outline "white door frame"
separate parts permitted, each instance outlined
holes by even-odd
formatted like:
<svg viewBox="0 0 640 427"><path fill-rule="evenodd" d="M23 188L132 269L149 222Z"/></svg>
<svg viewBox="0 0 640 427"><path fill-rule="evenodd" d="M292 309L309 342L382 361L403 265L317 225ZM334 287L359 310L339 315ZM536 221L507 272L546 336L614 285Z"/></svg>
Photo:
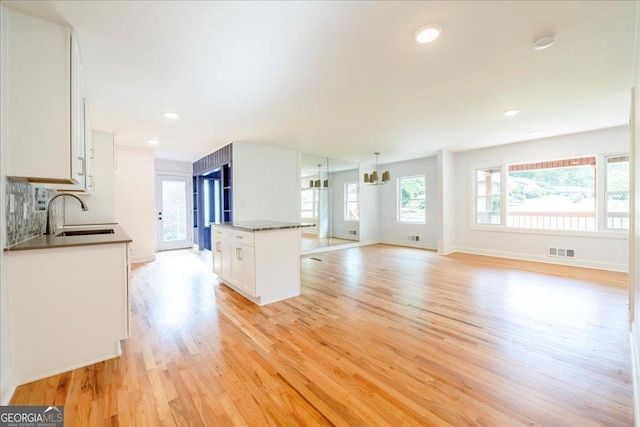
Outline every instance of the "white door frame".
<svg viewBox="0 0 640 427"><path fill-rule="evenodd" d="M174 249L189 248L193 247L193 202L192 177L184 175L160 174L156 174L156 247L157 251L170 250ZM163 238L162 219L162 183L164 180L175 181L182 181L186 183L186 189L187 239L183 240L169 242L165 242Z"/></svg>

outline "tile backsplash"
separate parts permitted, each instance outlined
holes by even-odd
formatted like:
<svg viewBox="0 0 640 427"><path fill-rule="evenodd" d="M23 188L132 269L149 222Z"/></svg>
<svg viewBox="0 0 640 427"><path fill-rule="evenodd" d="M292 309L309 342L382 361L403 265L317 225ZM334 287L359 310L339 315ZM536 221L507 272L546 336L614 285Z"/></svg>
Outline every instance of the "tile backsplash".
<svg viewBox="0 0 640 427"><path fill-rule="evenodd" d="M7 178L6 201L7 246L11 246L43 233L46 225L46 211L36 211L36 191L40 192L44 188L40 185L31 184L25 181L20 181ZM64 198L59 198L53 202L51 219L56 227L62 226L64 214ZM45 190L47 200L56 193L51 190ZM11 211L12 197L13 194L13 213Z"/></svg>

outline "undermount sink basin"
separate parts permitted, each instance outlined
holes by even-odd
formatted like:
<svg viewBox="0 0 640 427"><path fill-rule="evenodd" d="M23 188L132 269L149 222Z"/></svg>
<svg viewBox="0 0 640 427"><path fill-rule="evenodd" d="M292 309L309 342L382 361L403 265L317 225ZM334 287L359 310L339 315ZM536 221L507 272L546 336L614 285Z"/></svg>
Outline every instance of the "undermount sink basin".
<svg viewBox="0 0 640 427"><path fill-rule="evenodd" d="M96 229L74 230L67 230L57 234L56 233L56 237L82 236L91 235L114 234L114 230L112 227L107 229Z"/></svg>

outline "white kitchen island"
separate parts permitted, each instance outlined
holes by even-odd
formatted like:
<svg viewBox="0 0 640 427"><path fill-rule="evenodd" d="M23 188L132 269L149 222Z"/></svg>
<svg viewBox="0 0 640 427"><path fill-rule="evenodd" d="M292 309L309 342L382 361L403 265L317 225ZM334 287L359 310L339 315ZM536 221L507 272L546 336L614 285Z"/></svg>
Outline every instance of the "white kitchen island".
<svg viewBox="0 0 640 427"><path fill-rule="evenodd" d="M305 224L270 221L245 221L232 223L211 224L211 234L213 265L213 270L223 283L258 305L264 305L300 295L301 291L300 278L300 235L299 228L310 226Z"/></svg>

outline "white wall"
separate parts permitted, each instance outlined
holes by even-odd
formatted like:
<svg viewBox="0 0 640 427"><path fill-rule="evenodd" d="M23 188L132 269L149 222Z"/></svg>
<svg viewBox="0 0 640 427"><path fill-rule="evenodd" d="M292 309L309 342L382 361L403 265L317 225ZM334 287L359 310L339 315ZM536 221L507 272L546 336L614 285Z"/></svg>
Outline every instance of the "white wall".
<svg viewBox="0 0 640 427"><path fill-rule="evenodd" d="M395 163L380 165L379 172L389 170L391 177L391 182L385 185L377 186L379 200L378 205L378 215L380 228L379 235L381 242L433 249L438 247L438 180L437 158L436 156ZM398 179L403 176L425 175L426 189L426 224L414 224L398 223ZM407 238L411 235L419 235L419 241L411 241Z"/></svg>
<svg viewBox="0 0 640 427"><path fill-rule="evenodd" d="M344 239L359 240L359 221L345 221L344 217L345 201L345 183L354 182L359 182L359 169L349 170L331 173L330 181L331 189L330 187L331 197L331 207L332 233L333 237ZM349 234L349 230L355 230L357 234L355 236Z"/></svg>
<svg viewBox="0 0 640 427"><path fill-rule="evenodd" d="M7 405L15 388L12 372L13 361L12 356L11 340L9 292L8 291L9 285L6 275L6 271L4 263L4 253L0 250L0 405ZM7 26L6 15L4 7L0 6L0 177L0 208L4 209L6 202L5 196L6 184L7 132L6 85L6 32ZM0 215L0 226L3 230L0 234L0 247L4 248L6 244L6 215Z"/></svg>
<svg viewBox="0 0 640 427"><path fill-rule="evenodd" d="M192 163L188 162L177 161L164 159L155 159L155 170L156 174L189 176L192 176Z"/></svg>
<svg viewBox="0 0 640 427"><path fill-rule="evenodd" d="M359 182L360 200L360 243L368 244L373 243L378 243L380 240L378 211L379 205L379 186L371 186L364 183L363 173L372 171L376 165L366 164L360 164Z"/></svg>
<svg viewBox="0 0 640 427"><path fill-rule="evenodd" d="M438 254L445 255L455 250L455 230L457 217L455 207L455 179L456 175L455 170L454 155L450 152L442 150L438 152L438 205L439 209L438 214Z"/></svg>
<svg viewBox="0 0 640 427"><path fill-rule="evenodd" d="M615 128L487 148L455 153L456 193L455 210L461 214L456 218L456 251L545 262L550 262L623 271L627 271L628 259L628 242L626 238L617 238L592 235L563 235L505 231L484 231L471 229L471 213L473 209L473 191L470 172L473 168L497 166L509 163L529 162L608 153L622 153L628 151L628 127ZM547 256L547 249L550 245L565 248L576 248L576 259L551 258Z"/></svg>
<svg viewBox="0 0 640 427"><path fill-rule="evenodd" d="M155 228L156 221L155 212L155 191L154 154L152 149L125 146L117 145L116 150L116 168L114 176L114 185L115 195L114 199L115 219L132 238L131 249L131 262L137 262L150 261L155 259L155 241L156 237Z"/></svg>
<svg viewBox="0 0 640 427"><path fill-rule="evenodd" d="M232 180L233 196L233 221L268 220L290 222L298 222L300 217L300 179L299 156L297 151L241 142L233 142Z"/></svg>
<svg viewBox="0 0 640 427"><path fill-rule="evenodd" d="M93 167L93 173L95 185L95 191L90 195L81 195L79 196L86 204L89 210L84 212L76 201L70 200L65 200L65 225L111 223L115 222L114 199L114 135L106 132L93 131L92 136L94 156Z"/></svg>

